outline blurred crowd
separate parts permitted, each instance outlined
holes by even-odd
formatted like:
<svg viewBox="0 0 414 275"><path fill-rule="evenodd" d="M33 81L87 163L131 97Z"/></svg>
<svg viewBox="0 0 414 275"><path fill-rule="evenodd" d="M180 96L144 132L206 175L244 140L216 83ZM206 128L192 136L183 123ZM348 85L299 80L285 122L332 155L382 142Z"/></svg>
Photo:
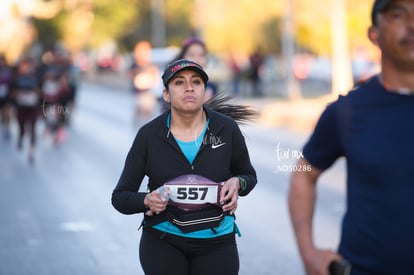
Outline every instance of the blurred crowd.
<svg viewBox="0 0 414 275"><path fill-rule="evenodd" d="M67 133L65 129L70 124L70 115L74 106L79 79L79 72L72 62L71 57L66 52L52 51L47 51L38 59L31 57L23 57L17 63L12 65L8 63L4 56L0 56L0 106L1 128L2 139L9 141L12 137L11 132L11 122L16 121L18 126L18 133L16 142L13 142L19 150L28 150L28 161L33 164L36 145L36 133L39 122L43 122L44 126L43 138L49 138L55 147L65 141Z"/></svg>
<svg viewBox="0 0 414 275"><path fill-rule="evenodd" d="M153 85L149 82L156 73L155 65L158 69L158 73L163 71L167 64L175 60L185 58L196 62L206 69L210 77L207 89L207 97L211 97L219 91L225 91L226 93L238 96L256 97L265 96L262 83L283 77L279 72L274 71L274 66L272 62L273 56L267 55L259 48L255 50L249 55L242 53L224 53L218 54L209 51L205 40L200 37L194 36L186 38L179 47L175 46L162 47L154 48L148 40L142 40L137 42L132 52L121 54L115 49L111 51L99 51L95 54L90 53L88 54L84 53L83 60L86 60L87 66L80 66L86 72L94 74L118 73L123 76L125 72L131 78L130 87L132 91L152 90L159 95L162 88L160 85L160 74L157 81L152 81Z"/></svg>
<svg viewBox="0 0 414 275"><path fill-rule="evenodd" d="M131 64L128 68L128 75L130 82L129 86L132 93L136 95L135 122L142 118L147 121L153 114L158 102L163 106L162 96L161 73L169 63L182 59L186 59L196 62L209 72L210 78L206 87L206 96L205 100L207 101L219 93L224 93L231 94L235 96L244 95L246 94L241 92L245 86L249 86L249 96L260 97L264 96L262 85L262 79L265 57L259 49L253 52L250 57L244 58L234 55L229 59L221 59L217 58L208 51L205 41L199 37L193 36L184 40L180 48L175 48L175 51L170 51L172 48L152 48L151 42L144 40L137 42L133 50Z"/></svg>
<svg viewBox="0 0 414 275"><path fill-rule="evenodd" d="M29 160L33 163L36 140L36 128L40 121L45 127L43 136L51 139L54 145L60 145L66 138L70 117L75 101L78 85L81 75L99 74L108 72L115 73L124 72L128 79L124 79L133 95L134 108L133 121L135 126L147 121L163 108L162 94L161 73L169 63L182 58L197 62L208 72L210 79L208 83L206 100L219 93L223 93L237 97L252 97L285 96L283 82L286 77L283 62L275 56L266 54L259 46L248 55L234 52L222 56L209 52L205 41L198 37L189 37L183 41L180 47L153 48L150 42L145 40L137 42L132 52L122 57L115 51L93 57L85 53L72 58L68 52L62 49L46 51L38 58L28 57L22 58L16 63L8 64L5 57L0 57L0 104L1 134L5 140L11 139L10 130L10 121L15 121L18 126L17 147L22 150L28 147ZM303 96L308 90L320 93L329 92L331 66L329 60L323 63L323 59L304 54L295 56L293 71L295 79L300 83ZM354 81L374 72L376 63L367 61L362 52L361 58L353 60Z"/></svg>

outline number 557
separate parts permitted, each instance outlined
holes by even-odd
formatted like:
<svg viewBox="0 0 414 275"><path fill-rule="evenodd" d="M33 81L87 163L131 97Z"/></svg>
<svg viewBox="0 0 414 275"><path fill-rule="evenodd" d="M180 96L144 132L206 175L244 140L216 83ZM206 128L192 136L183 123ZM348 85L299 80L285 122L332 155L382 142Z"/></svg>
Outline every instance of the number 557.
<svg viewBox="0 0 414 275"><path fill-rule="evenodd" d="M199 200L204 200L207 194L208 188L206 187L180 187L178 188L177 189L177 199L186 200L184 199L192 200L196 200L201 199Z"/></svg>

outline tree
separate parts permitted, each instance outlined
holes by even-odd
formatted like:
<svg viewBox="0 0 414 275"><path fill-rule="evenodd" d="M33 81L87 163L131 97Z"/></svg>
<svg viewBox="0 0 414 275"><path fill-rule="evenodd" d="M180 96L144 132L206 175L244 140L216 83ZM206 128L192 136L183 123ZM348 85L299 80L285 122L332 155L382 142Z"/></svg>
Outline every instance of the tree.
<svg viewBox="0 0 414 275"><path fill-rule="evenodd" d="M284 11L283 1L261 0L259 5L257 1L245 0L164 0L165 9L164 14L166 25L167 45L180 45L186 37L200 33L206 41L210 51L218 53L229 52L234 49L240 52L250 53L259 44L266 52L275 53L280 53L280 26ZM48 23L36 21L36 26L39 30L41 40L62 39L71 49L78 50L85 47L94 48L98 47L109 40L115 41L122 49L130 50L137 41L142 39L151 40L150 25L150 0L50 0L42 2L60 2L60 10L55 19L48 19ZM314 1L306 0L292 0L295 22L295 42L299 49L305 49L318 55L328 55L332 54L331 37L331 12L330 5L315 5ZM369 22L369 12L371 4L365 1L353 0L346 0L346 17L349 34L349 42L351 49L357 47L371 47L369 41L364 37L365 30Z"/></svg>

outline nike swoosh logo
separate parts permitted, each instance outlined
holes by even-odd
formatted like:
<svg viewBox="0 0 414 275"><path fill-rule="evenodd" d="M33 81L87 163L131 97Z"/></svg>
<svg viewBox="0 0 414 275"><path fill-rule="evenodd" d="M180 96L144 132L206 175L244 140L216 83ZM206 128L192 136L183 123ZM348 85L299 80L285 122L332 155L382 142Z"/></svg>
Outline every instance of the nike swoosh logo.
<svg viewBox="0 0 414 275"><path fill-rule="evenodd" d="M226 144L227 143L221 143L219 144L212 144L211 148L214 149L218 148Z"/></svg>

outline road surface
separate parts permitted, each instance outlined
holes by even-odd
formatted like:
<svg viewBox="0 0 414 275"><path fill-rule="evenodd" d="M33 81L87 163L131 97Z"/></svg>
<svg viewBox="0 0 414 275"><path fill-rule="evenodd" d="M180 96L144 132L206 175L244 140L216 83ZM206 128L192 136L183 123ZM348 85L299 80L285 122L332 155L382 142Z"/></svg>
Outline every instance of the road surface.
<svg viewBox="0 0 414 275"><path fill-rule="evenodd" d="M0 194L0 275L135 275L143 274L138 261L138 245L141 231L137 231L142 215L125 216L115 211L110 203L111 193L118 179L127 153L138 127L132 123L133 98L131 94L113 87L90 82L82 84L75 110L71 111L72 120L68 132L68 139L58 147L53 146L51 138L43 135L44 126L41 122L37 130L39 136L35 163L31 166L27 160L27 146L20 152L16 150L17 129L14 121L12 128L12 139L8 141L0 140L0 186L2 190ZM241 261L240 275L301 275L303 271L294 239L287 210L287 194L289 171L301 153L301 148L309 133L294 132L288 128L266 128L256 124L242 126L253 163L258 173L258 185L249 196L240 198L237 213L237 221L243 236L237 239ZM338 242L340 221L344 208L344 164L340 160L321 180L318 191L318 202L315 219L315 238L318 245L334 249Z"/></svg>

